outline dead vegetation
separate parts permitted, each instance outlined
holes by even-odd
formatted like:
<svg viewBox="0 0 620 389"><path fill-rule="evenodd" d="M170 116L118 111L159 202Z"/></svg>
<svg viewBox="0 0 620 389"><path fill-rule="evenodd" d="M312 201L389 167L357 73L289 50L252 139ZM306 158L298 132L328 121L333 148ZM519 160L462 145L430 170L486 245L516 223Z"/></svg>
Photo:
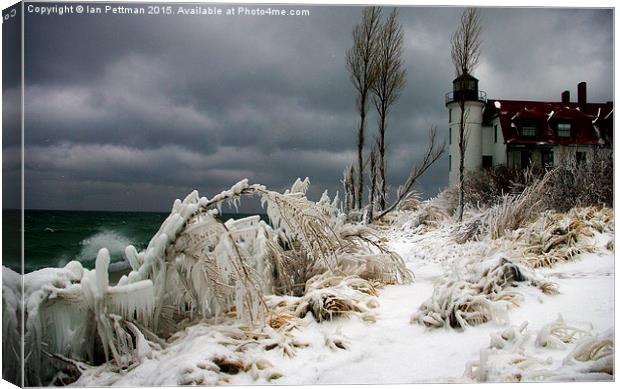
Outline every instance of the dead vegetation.
<svg viewBox="0 0 620 389"><path fill-rule="evenodd" d="M356 313L365 314L378 307L377 292L373 286L367 281L355 276L339 277L325 272L325 274L317 276L308 281L306 285L306 290L295 311L296 315L303 318L308 312L312 313L314 318L318 321L331 320L336 317L347 316L352 313Z"/></svg>
<svg viewBox="0 0 620 389"><path fill-rule="evenodd" d="M460 255L467 251L473 236L478 240L473 247L489 246L489 253L498 252L509 257L493 261L484 259L488 254L474 250L467 257L455 261L452 272L437 281L431 297L423 303L412 317L412 321L431 327L464 328L494 320L505 321L507 309L519 303L518 285L527 285L535 287L545 294L558 294L558 285L534 274L533 269L541 267L550 267L559 262L569 261L580 253L608 250L610 246L597 240L598 234L613 232L613 210L606 208L573 208L568 213L546 212L536 215L530 211L536 209L545 181L540 181L518 196L511 197L508 205L504 203L464 224L453 227L455 244L460 247ZM508 215L521 214L520 218L511 221ZM416 220L416 216L410 217L408 221ZM493 215L503 216L493 219ZM419 227L412 230L417 233ZM424 207L420 205L418 212Z"/></svg>
<svg viewBox="0 0 620 389"><path fill-rule="evenodd" d="M525 322L518 326L514 326L491 335L490 347L480 350L480 359L468 363L464 375L467 379L478 382L521 382L544 381L606 381L613 380L614 371L613 364L614 341L612 329L600 334L592 334L592 329L582 328L567 324L561 317L548 324L536 333L527 329L529 323ZM555 354L551 354L547 357L547 349L568 349L572 345L572 349L558 363L554 363ZM527 352L528 348L534 348L535 352Z"/></svg>
<svg viewBox="0 0 620 389"><path fill-rule="evenodd" d="M587 208L574 208L565 214L552 212L546 214L528 228L516 232L518 242L522 248L525 262L533 268L542 267L552 267L555 263L572 260L575 255L586 252L592 252L596 250L596 245L593 239L596 232L601 233L613 229L613 211L608 208L599 209L592 207Z"/></svg>
<svg viewBox="0 0 620 389"><path fill-rule="evenodd" d="M529 187L548 176L542 201L543 209L561 212L566 212L575 207L613 207L613 150L598 147L592 151L585 160L578 163L574 157L561 155L556 167L548 171L533 163L528 169L522 169L504 166L499 166L474 172L468 172L465 181L465 201L470 207L479 208L486 208L494 206L504 201L507 196L517 196Z"/></svg>
<svg viewBox="0 0 620 389"><path fill-rule="evenodd" d="M507 310L512 306L518 305L519 297L516 287L524 283L538 288L545 293L557 293L557 286L538 278L534 274L505 258L501 258L498 262L488 262L482 267L474 261L470 261L461 271L453 273L437 282L430 299L423 303L412 317L410 321L419 323L429 327L440 327L465 328L491 321L505 322L507 317Z"/></svg>

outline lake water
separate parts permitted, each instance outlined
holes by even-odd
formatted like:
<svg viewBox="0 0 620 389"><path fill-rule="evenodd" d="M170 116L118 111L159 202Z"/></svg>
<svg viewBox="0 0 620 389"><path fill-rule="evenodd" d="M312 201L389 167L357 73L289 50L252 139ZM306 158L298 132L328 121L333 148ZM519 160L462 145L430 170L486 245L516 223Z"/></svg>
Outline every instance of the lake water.
<svg viewBox="0 0 620 389"><path fill-rule="evenodd" d="M97 252L104 247L109 250L112 263L124 261L124 250L127 245L134 245L138 251L143 250L169 213L135 212L64 211L25 210L24 215L24 269L28 272L45 267L60 267L72 260L79 260L86 268L93 268ZM3 247L2 264L16 271L20 272L20 237L19 224L20 214L19 210L3 210ZM246 214L223 214L221 219L240 218L250 215ZM260 216L266 218L265 214Z"/></svg>

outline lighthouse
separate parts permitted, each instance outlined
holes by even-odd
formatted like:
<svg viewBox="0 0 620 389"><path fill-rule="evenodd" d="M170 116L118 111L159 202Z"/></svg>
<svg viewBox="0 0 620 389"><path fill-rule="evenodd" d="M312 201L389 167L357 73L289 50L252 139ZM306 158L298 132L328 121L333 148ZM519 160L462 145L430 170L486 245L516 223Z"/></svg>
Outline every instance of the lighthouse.
<svg viewBox="0 0 620 389"><path fill-rule="evenodd" d="M483 112L486 102L486 93L478 89L478 79L468 74L464 74L453 80L453 91L446 94L445 103L448 110L448 140L449 186L458 185L460 156L459 143L459 132L461 116L461 102L464 102L464 138L465 142L464 165L465 172L480 169L482 165L483 130L482 131Z"/></svg>

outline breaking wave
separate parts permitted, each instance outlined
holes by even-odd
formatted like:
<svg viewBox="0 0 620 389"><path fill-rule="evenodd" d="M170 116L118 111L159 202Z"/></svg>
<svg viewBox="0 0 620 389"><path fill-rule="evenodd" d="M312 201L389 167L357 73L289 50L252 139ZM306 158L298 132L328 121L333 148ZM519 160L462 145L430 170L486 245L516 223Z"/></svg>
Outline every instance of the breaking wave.
<svg viewBox="0 0 620 389"><path fill-rule="evenodd" d="M120 261L125 259L124 254L125 247L133 243L131 240L125 236L115 231L104 230L93 235L85 239L80 242L81 247L81 251L75 258L81 262L90 262L95 260L98 252L102 248L108 248L112 262Z"/></svg>

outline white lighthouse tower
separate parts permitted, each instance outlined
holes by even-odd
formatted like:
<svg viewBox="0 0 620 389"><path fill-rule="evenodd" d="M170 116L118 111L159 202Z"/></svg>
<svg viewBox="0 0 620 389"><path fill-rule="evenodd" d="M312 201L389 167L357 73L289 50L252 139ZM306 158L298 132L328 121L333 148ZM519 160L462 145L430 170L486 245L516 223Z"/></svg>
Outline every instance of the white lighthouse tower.
<svg viewBox="0 0 620 389"><path fill-rule="evenodd" d="M482 127L483 111L486 101L486 93L478 90L478 80L469 74L464 74L453 80L453 91L447 94L445 103L448 110L449 128L448 132L449 142L449 186L458 185L460 156L459 143L459 131L461 115L461 102L464 102L464 131L465 147L464 166L465 172L482 168L482 152L483 132Z"/></svg>

